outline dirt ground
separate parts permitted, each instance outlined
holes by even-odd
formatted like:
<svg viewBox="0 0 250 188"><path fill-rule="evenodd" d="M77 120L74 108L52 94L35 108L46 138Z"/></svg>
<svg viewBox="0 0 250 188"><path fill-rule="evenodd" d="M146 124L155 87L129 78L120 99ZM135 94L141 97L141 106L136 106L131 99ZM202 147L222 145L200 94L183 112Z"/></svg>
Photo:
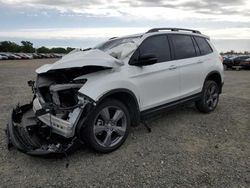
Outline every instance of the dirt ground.
<svg viewBox="0 0 250 188"><path fill-rule="evenodd" d="M26 81L35 78L34 69L45 63L51 63L56 60L0 61L0 159L0 187L250 187L250 71L225 71L225 83L218 107L212 114L201 114L191 104L162 114L148 121L152 130L149 134L143 126L132 128L129 137L123 146L113 153L103 155L94 153L86 148L79 149L69 156L70 163L68 168L65 168L66 159L31 157L12 148L9 152L6 148L4 129L10 111L18 102L22 103L29 102L32 96L31 91Z"/></svg>

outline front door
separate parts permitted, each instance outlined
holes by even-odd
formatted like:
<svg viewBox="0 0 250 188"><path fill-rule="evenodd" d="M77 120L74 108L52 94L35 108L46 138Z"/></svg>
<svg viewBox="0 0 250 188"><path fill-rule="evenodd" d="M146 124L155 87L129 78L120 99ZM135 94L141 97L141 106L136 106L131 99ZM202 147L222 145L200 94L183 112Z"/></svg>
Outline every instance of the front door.
<svg viewBox="0 0 250 188"><path fill-rule="evenodd" d="M129 71L131 82L135 84L138 89L140 100L141 110L145 110L168 103L179 99L180 91L180 76L178 66L171 59L170 48L168 40L167 35L156 35L146 38L131 58L132 60L136 56L141 56L151 54L155 55L157 58L157 63L152 65L142 66L129 65Z"/></svg>

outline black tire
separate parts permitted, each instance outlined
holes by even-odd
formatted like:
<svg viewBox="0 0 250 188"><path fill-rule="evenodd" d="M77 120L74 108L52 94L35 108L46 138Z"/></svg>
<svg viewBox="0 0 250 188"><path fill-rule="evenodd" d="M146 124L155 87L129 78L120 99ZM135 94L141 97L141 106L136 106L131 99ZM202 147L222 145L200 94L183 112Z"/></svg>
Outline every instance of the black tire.
<svg viewBox="0 0 250 188"><path fill-rule="evenodd" d="M199 111L203 113L209 113L215 110L216 107L218 103L219 99L219 89L218 85L215 81L209 80L207 80L204 84L202 94L202 96L200 100L196 102L196 106Z"/></svg>
<svg viewBox="0 0 250 188"><path fill-rule="evenodd" d="M129 133L130 125L131 123L129 113L125 105L121 102L116 99L106 99L98 105L93 112L88 118L84 127L81 131L81 137L83 141L87 144L87 146L96 151L102 153L106 153L111 152L115 150L121 146L126 140ZM123 116L119 120L115 121L115 117L119 118L119 116ZM108 122L107 111L109 114L110 119ZM115 115L119 113L123 115Z"/></svg>

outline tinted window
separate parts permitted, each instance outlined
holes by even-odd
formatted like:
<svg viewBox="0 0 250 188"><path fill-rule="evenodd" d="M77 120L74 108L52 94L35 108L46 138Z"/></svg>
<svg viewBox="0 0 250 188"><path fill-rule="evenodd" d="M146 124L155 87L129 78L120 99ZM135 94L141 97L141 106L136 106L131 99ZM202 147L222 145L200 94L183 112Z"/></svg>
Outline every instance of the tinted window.
<svg viewBox="0 0 250 188"><path fill-rule="evenodd" d="M194 37L199 47L201 55L205 55L211 53L212 53L212 49L208 43L205 38L198 37Z"/></svg>
<svg viewBox="0 0 250 188"><path fill-rule="evenodd" d="M140 55L144 55L151 54L156 55L158 62L162 62L167 61L171 59L170 53L170 49L168 41L166 35L159 35L157 36L153 36L146 39L141 45L139 49Z"/></svg>
<svg viewBox="0 0 250 188"><path fill-rule="evenodd" d="M185 35L170 35L173 45L174 55L175 53L175 59L182 59L194 57L196 56L196 52L194 46L191 36Z"/></svg>
<svg viewBox="0 0 250 188"><path fill-rule="evenodd" d="M195 47L196 54L199 56L201 55L200 52L199 48L196 41L195 41L193 37L192 36L193 43Z"/></svg>
<svg viewBox="0 0 250 188"><path fill-rule="evenodd" d="M239 58L240 60L244 60L249 58L249 56L240 56Z"/></svg>

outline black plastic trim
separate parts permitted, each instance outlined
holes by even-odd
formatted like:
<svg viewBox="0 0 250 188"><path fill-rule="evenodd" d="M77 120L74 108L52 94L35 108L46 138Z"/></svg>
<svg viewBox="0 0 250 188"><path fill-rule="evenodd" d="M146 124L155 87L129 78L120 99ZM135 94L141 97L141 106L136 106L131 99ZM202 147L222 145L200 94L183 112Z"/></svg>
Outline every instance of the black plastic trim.
<svg viewBox="0 0 250 188"><path fill-rule="evenodd" d="M136 114L135 115L135 124L138 123L139 123L140 119L140 110L138 101L136 96L131 90L124 88L119 88L111 90L106 93L97 101L97 105L105 98L109 97L111 95L118 93L126 93L132 96L136 104L136 109L134 110Z"/></svg>
<svg viewBox="0 0 250 188"><path fill-rule="evenodd" d="M158 32L162 30L179 31L188 31L194 33L201 34L201 32L197 30L188 29L182 28L154 28L152 29L151 29L145 33L147 33Z"/></svg>
<svg viewBox="0 0 250 188"><path fill-rule="evenodd" d="M145 110L141 112L141 117L142 119L146 119L146 118L151 116L157 113L163 112L163 111L172 109L180 105L187 103L196 101L200 99L201 97L201 92L196 94L195 94L191 96L168 103L155 107Z"/></svg>
<svg viewBox="0 0 250 188"><path fill-rule="evenodd" d="M205 83L211 75L216 74L220 76L221 84L220 82L219 89L219 94L223 93L222 92L222 88L224 84L224 82L222 82L222 78L220 72L216 71L210 71L212 72L208 73L204 81L204 82L203 86Z"/></svg>
<svg viewBox="0 0 250 188"><path fill-rule="evenodd" d="M139 108L138 102L136 96L131 90L123 88L116 88L118 89L114 89L109 91L102 96L97 102L97 104L100 102L105 98L110 95L117 93L121 93L121 92L130 94L131 95L132 95L137 104L138 110Z"/></svg>

